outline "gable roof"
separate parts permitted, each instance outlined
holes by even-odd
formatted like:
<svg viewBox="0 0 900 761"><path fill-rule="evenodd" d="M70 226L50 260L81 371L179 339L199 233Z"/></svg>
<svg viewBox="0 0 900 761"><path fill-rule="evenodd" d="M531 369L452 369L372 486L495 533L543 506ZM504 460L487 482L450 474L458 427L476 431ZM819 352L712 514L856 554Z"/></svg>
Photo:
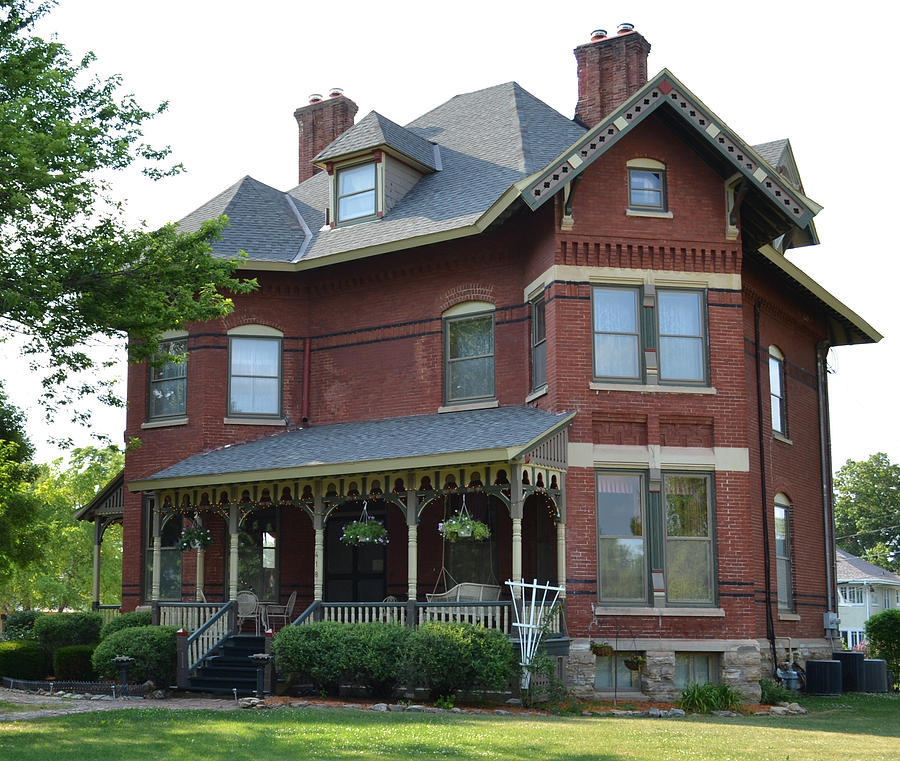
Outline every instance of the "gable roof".
<svg viewBox="0 0 900 761"><path fill-rule="evenodd" d="M378 468L386 470L406 469L438 456L443 466L471 462L474 455L479 461L515 459L537 443L570 424L576 413L555 414L529 407L512 406L488 409L392 418L362 422L331 424L290 431L192 456L144 479L128 483L129 490L153 489L227 483L244 480L316 477L364 472Z"/></svg>
<svg viewBox="0 0 900 761"><path fill-rule="evenodd" d="M387 147L432 170L437 170L434 144L413 132L404 128L373 110L363 119L345 132L321 151L312 161L318 165L323 165L330 160L381 147Z"/></svg>
<svg viewBox="0 0 900 761"><path fill-rule="evenodd" d="M885 569L870 563L837 547L836 554L837 583L855 582L878 583L900 586L900 577Z"/></svg>

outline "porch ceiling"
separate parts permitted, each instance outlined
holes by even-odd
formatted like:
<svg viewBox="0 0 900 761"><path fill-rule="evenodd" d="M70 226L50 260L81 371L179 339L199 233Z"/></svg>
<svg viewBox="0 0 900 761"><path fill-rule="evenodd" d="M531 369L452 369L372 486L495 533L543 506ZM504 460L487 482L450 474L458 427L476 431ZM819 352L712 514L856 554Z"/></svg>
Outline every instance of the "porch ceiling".
<svg viewBox="0 0 900 761"><path fill-rule="evenodd" d="M192 456L146 478L129 481L128 488L132 491L153 490L268 480L305 479L381 471L453 466L475 462L516 460L568 425L574 417L575 412L555 414L528 407L513 406L318 426L280 433L269 437Z"/></svg>

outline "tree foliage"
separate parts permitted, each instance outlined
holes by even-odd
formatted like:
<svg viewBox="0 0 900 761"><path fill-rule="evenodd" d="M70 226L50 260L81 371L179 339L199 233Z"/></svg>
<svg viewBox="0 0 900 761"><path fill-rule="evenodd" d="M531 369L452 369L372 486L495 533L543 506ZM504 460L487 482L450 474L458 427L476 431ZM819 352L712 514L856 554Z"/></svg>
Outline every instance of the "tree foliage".
<svg viewBox="0 0 900 761"><path fill-rule="evenodd" d="M92 53L75 62L64 44L35 36L34 25L55 3L30 0L0 0L0 185L0 329L26 335L26 353L50 357L44 384L44 401L50 409L82 395L99 391L97 380L68 388L70 373L92 369L94 363L83 347L91 336L130 337L129 357L136 361L156 354L159 334L190 322L219 318L233 309L228 292L246 292L256 283L234 277L235 262L213 258L209 247L226 221L212 220L195 233L182 233L172 224L155 231L129 229L108 181L112 171L140 166L149 177L158 178L177 172L179 167L164 167L170 149L152 147L143 140L143 125L165 109L166 103L147 111L131 96L119 96L120 77L101 79L91 75Z"/></svg>
<svg viewBox="0 0 900 761"><path fill-rule="evenodd" d="M869 647L870 657L883 658L894 676L894 686L900 685L900 609L889 609L881 612L869 618L865 625L866 637Z"/></svg>
<svg viewBox="0 0 900 761"><path fill-rule="evenodd" d="M74 519L75 512L94 497L122 468L123 455L116 447L73 449L66 467L60 459L49 465L37 466L35 477L22 488L32 507L28 528L41 536L39 551L10 566L5 577L0 576L0 608L11 610L18 608L37 608L49 610L88 610L92 597L93 525L87 522L79 522ZM110 603L118 601L121 593L121 529L112 527L104 534L101 559L101 600Z"/></svg>
<svg viewBox="0 0 900 761"><path fill-rule="evenodd" d="M835 516L837 544L843 549L872 563L896 572L900 569L900 465L891 463L886 453L877 453L862 461L848 460L838 471L835 477Z"/></svg>

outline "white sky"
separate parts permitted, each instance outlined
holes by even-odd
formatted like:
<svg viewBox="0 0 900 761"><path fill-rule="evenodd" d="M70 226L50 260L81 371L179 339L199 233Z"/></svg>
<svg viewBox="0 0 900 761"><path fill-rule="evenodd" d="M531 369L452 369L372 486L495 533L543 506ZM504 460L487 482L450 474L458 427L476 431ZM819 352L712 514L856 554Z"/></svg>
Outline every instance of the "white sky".
<svg viewBox="0 0 900 761"><path fill-rule="evenodd" d="M888 195L897 182L876 175L892 165L894 93L898 59L895 37L900 11L898 3L861 1L839 13L835 5L760 1L747 5L683 2L501 3L460 1L436 6L418 2L307 2L207 0L65 0L40 26L42 36L55 32L76 56L93 49L99 75L122 74L125 88L147 107L166 99L170 110L146 130L152 142L171 145L189 173L157 184L134 176L118 178L117 189L129 202L130 216L154 226L180 218L246 174L285 190L297 183L297 128L292 111L307 102L309 94L338 86L359 105L358 119L374 109L401 125L457 94L512 80L571 118L577 94L573 49L599 27L614 33L618 22L629 21L651 42L650 76L667 67L751 145L789 136L808 195L826 207L815 220L823 244L794 252L790 258L887 337L877 345L841 348L831 355L837 373L830 376L834 464L884 451L900 462L900 416L891 380L900 377L900 315L894 301L900 268L892 221L897 206ZM48 432L35 405L37 380L10 346L0 346L0 371L12 400L29 412L30 433L43 460L58 453L43 442L49 434L72 433L78 443L88 443L88 432L67 429L62 419ZM121 442L125 413L99 411L95 428Z"/></svg>

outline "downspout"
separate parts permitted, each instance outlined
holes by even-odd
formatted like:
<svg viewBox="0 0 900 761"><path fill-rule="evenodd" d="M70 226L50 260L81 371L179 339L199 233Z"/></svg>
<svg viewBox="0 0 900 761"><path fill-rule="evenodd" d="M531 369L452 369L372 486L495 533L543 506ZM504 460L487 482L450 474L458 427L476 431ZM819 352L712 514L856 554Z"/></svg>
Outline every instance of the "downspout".
<svg viewBox="0 0 900 761"><path fill-rule="evenodd" d="M304 341L303 360L303 367L301 417L300 423L301 427L305 427L309 425L310 400L311 356L310 357L311 340L308 336Z"/></svg>
<svg viewBox="0 0 900 761"><path fill-rule="evenodd" d="M766 629L771 649L773 668L777 668L775 634L774 620L772 612L772 601L769 526L769 509L768 505L765 452L764 419L764 409L761 382L760 316L761 312L761 301L757 299L754 305L754 339L756 370L756 384L760 469L763 535L764 563L764 589L765 599Z"/></svg>
<svg viewBox="0 0 900 761"><path fill-rule="evenodd" d="M827 590L827 609L829 613L835 612L833 581L834 559L833 515L831 471L830 422L828 416L827 365L827 354L830 348L830 342L824 339L816 346L817 358L817 395L819 419L819 428L823 506L823 512Z"/></svg>

